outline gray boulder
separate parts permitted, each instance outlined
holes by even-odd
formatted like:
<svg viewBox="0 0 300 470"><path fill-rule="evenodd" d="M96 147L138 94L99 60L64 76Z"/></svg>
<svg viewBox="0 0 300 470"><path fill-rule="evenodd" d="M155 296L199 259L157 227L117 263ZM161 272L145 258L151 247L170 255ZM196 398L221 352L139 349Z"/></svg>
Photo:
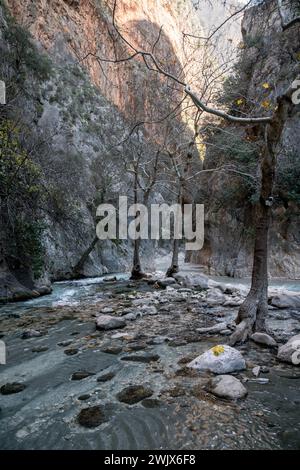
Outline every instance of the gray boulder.
<svg viewBox="0 0 300 470"><path fill-rule="evenodd" d="M108 315L99 315L96 319L96 328L100 330L109 330L113 329L122 328L126 326L126 323L124 319L119 317L115 317Z"/></svg>
<svg viewBox="0 0 300 470"><path fill-rule="evenodd" d="M198 287L204 289L208 289L209 278L207 276L200 274L194 273L196 274L187 273L183 272L179 272L179 273L174 274L173 278L174 277L178 283L186 287Z"/></svg>
<svg viewBox="0 0 300 470"><path fill-rule="evenodd" d="M115 312L115 309L111 307L104 307L101 309L101 313L104 314L110 314Z"/></svg>
<svg viewBox="0 0 300 470"><path fill-rule="evenodd" d="M206 302L210 305L222 305L225 303L226 299L226 298L225 294L221 292L218 288L211 288L213 289L209 289L206 299Z"/></svg>
<svg viewBox="0 0 300 470"><path fill-rule="evenodd" d="M282 309L287 308L296 309L300 309L300 295L298 294L289 294L286 293L282 294L278 294L272 297L271 301L271 305L275 306L277 308Z"/></svg>
<svg viewBox="0 0 300 470"><path fill-rule="evenodd" d="M159 279L157 282L157 283L160 287L164 288L168 286L172 285L176 283L176 280L172 277L168 277L164 279Z"/></svg>
<svg viewBox="0 0 300 470"><path fill-rule="evenodd" d="M281 361L289 363L295 365L299 365L300 363L300 334L299 334L290 338L287 343L279 347L277 358Z"/></svg>
<svg viewBox="0 0 300 470"><path fill-rule="evenodd" d="M247 367L244 359L242 355L238 350L227 345L220 345L212 348L207 351L196 358L188 364L188 368L189 367L200 370L208 370L214 373L219 374L226 374L232 372L243 370Z"/></svg>
<svg viewBox="0 0 300 470"><path fill-rule="evenodd" d="M212 379L211 379L207 386L208 390L217 397L235 400L235 399L239 399L244 397L247 395L247 391L243 384L236 378L230 375L221 375Z"/></svg>
<svg viewBox="0 0 300 470"><path fill-rule="evenodd" d="M276 347L277 345L276 341L270 336L268 334L261 332L257 332L253 334L252 334L250 338L256 343L267 347Z"/></svg>
<svg viewBox="0 0 300 470"><path fill-rule="evenodd" d="M143 305L139 308L139 312L143 315L157 315L158 312L155 306L153 305Z"/></svg>
<svg viewBox="0 0 300 470"><path fill-rule="evenodd" d="M27 330L23 332L21 338L24 339L28 339L42 336L42 333L39 331L31 329L32 330Z"/></svg>

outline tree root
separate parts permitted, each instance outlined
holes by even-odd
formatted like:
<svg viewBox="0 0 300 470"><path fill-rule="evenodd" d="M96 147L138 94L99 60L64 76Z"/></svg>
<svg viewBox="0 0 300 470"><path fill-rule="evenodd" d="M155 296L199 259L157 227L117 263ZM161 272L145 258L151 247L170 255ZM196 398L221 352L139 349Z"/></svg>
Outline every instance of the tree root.
<svg viewBox="0 0 300 470"><path fill-rule="evenodd" d="M178 273L179 268L177 267L179 266L172 266L167 270L166 275L166 277L173 277L174 274Z"/></svg>
<svg viewBox="0 0 300 470"><path fill-rule="evenodd" d="M252 333L252 330L253 326L250 321L244 320L237 325L237 326L235 330L229 339L229 343L232 347L233 346L238 343L245 343Z"/></svg>

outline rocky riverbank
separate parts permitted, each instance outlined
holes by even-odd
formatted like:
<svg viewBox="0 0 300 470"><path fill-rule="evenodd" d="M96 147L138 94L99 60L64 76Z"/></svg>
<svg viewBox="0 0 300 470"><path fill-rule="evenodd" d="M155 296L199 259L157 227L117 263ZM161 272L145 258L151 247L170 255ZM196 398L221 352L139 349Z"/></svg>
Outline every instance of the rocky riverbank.
<svg viewBox="0 0 300 470"><path fill-rule="evenodd" d="M289 363L291 345L283 346L292 337L300 333L300 308L293 302L298 302L300 296L284 294L293 300L292 305L278 304L279 291L270 294L270 309L267 323L269 336L256 336L246 345L233 349L228 346L228 339L233 329L239 304L246 293L239 288L216 283L199 274L181 273L174 279L153 278L138 282L110 280L97 287L93 294L74 305L45 307L31 305L19 315L2 311L1 336L8 348L7 366L1 366L1 419L0 448L40 449L75 448L111 449L162 448L212 448L216 449L269 448L299 448L300 441L299 412L299 366ZM289 354L288 358L278 355L278 348Z"/></svg>

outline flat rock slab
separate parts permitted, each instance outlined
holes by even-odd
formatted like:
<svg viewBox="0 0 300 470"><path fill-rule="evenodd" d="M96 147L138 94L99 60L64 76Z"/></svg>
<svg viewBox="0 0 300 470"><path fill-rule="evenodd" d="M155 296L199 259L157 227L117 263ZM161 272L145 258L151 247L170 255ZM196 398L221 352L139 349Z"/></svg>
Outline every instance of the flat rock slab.
<svg viewBox="0 0 300 470"><path fill-rule="evenodd" d="M100 330L110 330L115 329L122 328L126 326L126 323L124 319L119 317L116 317L108 315L99 315L96 319L96 328Z"/></svg>
<svg viewBox="0 0 300 470"><path fill-rule="evenodd" d="M247 367L244 359L242 355L238 350L227 345L219 345L210 349L196 358L188 364L188 367L200 370L207 370L217 374L229 374L227 373L243 370Z"/></svg>
<svg viewBox="0 0 300 470"><path fill-rule="evenodd" d="M134 404L152 396L153 394L153 390L148 387L146 387L142 385L135 385L127 387L117 394L117 399L121 402L123 402L127 404Z"/></svg>
<svg viewBox="0 0 300 470"><path fill-rule="evenodd" d="M221 375L210 380L207 386L208 391L209 391L214 395L221 398L231 399L233 400L242 398L247 395L247 390L241 382L236 378L230 375Z"/></svg>

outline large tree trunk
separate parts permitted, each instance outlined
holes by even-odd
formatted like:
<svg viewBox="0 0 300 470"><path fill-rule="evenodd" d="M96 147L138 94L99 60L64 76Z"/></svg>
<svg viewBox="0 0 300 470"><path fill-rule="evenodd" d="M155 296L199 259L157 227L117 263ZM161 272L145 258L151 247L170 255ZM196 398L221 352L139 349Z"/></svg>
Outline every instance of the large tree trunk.
<svg viewBox="0 0 300 470"><path fill-rule="evenodd" d="M178 272L179 268L179 240L175 237L173 238L172 251L172 259L171 264L166 273L167 278L168 277L172 277L173 275L174 274ZM178 199L177 203L181 206L182 206L182 183L180 180L180 183L178 195ZM176 233L175 224L175 217L174 220L174 234Z"/></svg>
<svg viewBox="0 0 300 470"><path fill-rule="evenodd" d="M285 123L294 106L288 94L278 98L278 107L270 124L267 124L265 131L265 143L261 165L261 178L260 199L256 209L255 226L256 231L254 253L252 277L251 288L245 300L239 310L237 322L237 327L230 340L231 344L246 341L254 330L259 331L265 330L265 321L268 310L268 238L271 216L271 201L275 176L278 144L281 138Z"/></svg>
<svg viewBox="0 0 300 470"><path fill-rule="evenodd" d="M99 242L99 238L96 236L95 236L88 248L85 251L78 262L73 269L73 273L74 277L78 278L83 275L82 271L83 271L84 264L85 264L90 254L93 250L98 242Z"/></svg>
<svg viewBox="0 0 300 470"><path fill-rule="evenodd" d="M140 239L136 239L135 241L134 239L134 248L133 261L133 265L131 275L131 279L141 279L144 275L141 268L140 257L139 250L140 252Z"/></svg>
<svg viewBox="0 0 300 470"><path fill-rule="evenodd" d="M173 249L171 265L168 269L166 273L167 278L168 277L172 277L173 275L174 274L178 272L179 268L179 263L178 259L179 255L179 241L178 239L174 239L173 242Z"/></svg>
<svg viewBox="0 0 300 470"><path fill-rule="evenodd" d="M131 279L136 280L140 279L144 277L144 273L142 272L140 258L140 238L139 238L135 240L134 241L133 263L133 265L131 273ZM138 202L138 168L135 169L134 190L134 203L137 204Z"/></svg>

